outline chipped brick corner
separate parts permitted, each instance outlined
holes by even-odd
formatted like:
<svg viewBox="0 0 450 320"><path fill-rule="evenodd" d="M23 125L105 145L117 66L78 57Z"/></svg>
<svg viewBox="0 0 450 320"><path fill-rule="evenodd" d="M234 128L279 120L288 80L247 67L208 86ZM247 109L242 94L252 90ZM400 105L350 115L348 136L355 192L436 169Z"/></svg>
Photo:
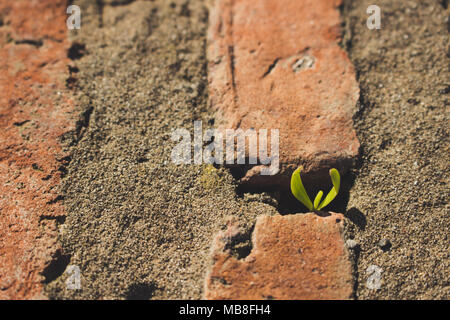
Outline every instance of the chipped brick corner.
<svg viewBox="0 0 450 320"><path fill-rule="evenodd" d="M243 259L239 259L232 255L230 247L231 242L243 233L240 229L232 225L225 231L219 233L214 239L211 251L212 264L205 280L205 298L214 300L233 299L241 300L280 299L298 300L309 299L352 299L353 285L352 265L342 235L344 219L343 215L332 213L326 217L321 217L313 213L295 215L279 216L260 216L257 220L252 237L252 248L250 254Z"/></svg>

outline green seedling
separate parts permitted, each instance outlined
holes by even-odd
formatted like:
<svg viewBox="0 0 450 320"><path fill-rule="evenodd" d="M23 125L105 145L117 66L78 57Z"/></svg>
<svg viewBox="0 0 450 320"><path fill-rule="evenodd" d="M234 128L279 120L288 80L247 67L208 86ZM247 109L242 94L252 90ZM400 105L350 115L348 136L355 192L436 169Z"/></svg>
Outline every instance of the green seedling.
<svg viewBox="0 0 450 320"><path fill-rule="evenodd" d="M323 191L319 191L314 200L314 202L311 201L303 185L300 174L303 167L301 166L296 169L292 175L291 180L291 190L294 196L311 211L318 211L322 209L330 203L337 195L339 191L340 185L340 176L338 170L333 168L329 172L333 186L329 193L321 203Z"/></svg>

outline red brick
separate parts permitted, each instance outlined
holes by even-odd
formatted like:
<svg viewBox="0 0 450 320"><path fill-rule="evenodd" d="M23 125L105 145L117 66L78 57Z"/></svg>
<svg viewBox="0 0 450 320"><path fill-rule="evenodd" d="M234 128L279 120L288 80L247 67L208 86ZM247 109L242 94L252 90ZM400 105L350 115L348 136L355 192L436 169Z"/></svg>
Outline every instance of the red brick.
<svg viewBox="0 0 450 320"><path fill-rule="evenodd" d="M0 299L20 299L41 298L43 277L42 273L58 252L56 218L66 215L58 197L58 187L61 177L59 169L67 155L63 151L59 141L61 135L74 129L75 120L69 115L74 107L64 81L69 77L67 51L70 45L67 39L66 18L67 1L61 0L22 1L12 0L3 0L0 4L0 16L3 24L0 28L0 223Z"/></svg>
<svg viewBox="0 0 450 320"><path fill-rule="evenodd" d="M280 129L280 154L281 172L272 178L259 176L260 168L249 170L241 182L257 186L278 184L287 185L290 173L301 164L305 165L303 174L328 179L328 169L335 166L344 174L358 154L359 143L354 130L352 118L359 95L354 69L345 52L339 45L340 35L339 0L306 0L302 1L282 0L216 0L210 14L210 25L208 33L209 88L211 104L216 111L220 129Z"/></svg>
<svg viewBox="0 0 450 320"><path fill-rule="evenodd" d="M352 268L347 250L342 237L343 221L343 215L333 213L327 217L320 217L313 213L298 215L276 216L259 216L252 237L252 249L250 254L242 260L232 256L229 246L230 242L242 237L242 231L232 226L226 231L222 232L215 238L212 249L213 264L206 278L205 285L205 299L316 299L351 299L353 288Z"/></svg>

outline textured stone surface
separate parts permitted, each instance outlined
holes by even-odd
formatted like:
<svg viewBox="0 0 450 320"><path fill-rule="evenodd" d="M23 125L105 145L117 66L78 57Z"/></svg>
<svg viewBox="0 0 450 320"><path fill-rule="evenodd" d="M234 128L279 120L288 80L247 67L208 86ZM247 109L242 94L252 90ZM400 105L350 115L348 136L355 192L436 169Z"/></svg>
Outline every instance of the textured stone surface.
<svg viewBox="0 0 450 320"><path fill-rule="evenodd" d="M206 278L205 287L205 298L211 299L351 299L353 283L351 263L341 233L343 226L343 215L333 213L326 217L321 217L313 213L299 215L277 216L259 216L252 237L252 249L249 255L242 259L235 256L233 247L238 247L245 237L242 231L232 225L228 230L222 232L215 238L212 249L213 264Z"/></svg>
<svg viewBox="0 0 450 320"><path fill-rule="evenodd" d="M241 182L260 186L269 183L285 184L291 172L301 163L305 166L304 174L328 179L328 167L336 167L343 173L347 170L358 153L359 143L354 132L352 119L359 95L354 69L345 52L338 45L340 38L339 0L306 0L302 1L280 0L216 0L211 10L208 38L209 82L210 102L217 111L218 126L223 129L280 129L280 154L281 172L275 177L259 176L260 168L249 170Z"/></svg>
<svg viewBox="0 0 450 320"><path fill-rule="evenodd" d="M375 3L370 0L353 1L347 0L343 12L347 23L345 36L350 56L358 72L358 77L361 87L361 100L364 108L355 119L358 135L364 150L360 167L356 172L356 178L351 190L347 207L349 219L354 222L346 233L350 235L353 226L354 237L361 249L358 259L358 299L426 300L431 299L450 300L449 204L450 166L449 58L449 22L450 8L447 1L423 0L401 1L382 0ZM382 22L380 30L369 30L365 24L367 17L365 10L371 4L377 4L381 9ZM367 281L373 279L373 273L366 271L372 265L382 268L380 290L373 290L366 285ZM378 247L378 242L383 238L388 239L392 245L387 252Z"/></svg>
<svg viewBox="0 0 450 320"><path fill-rule="evenodd" d="M2 0L0 4L0 193L0 299L19 299L40 298L44 276L51 277L49 264L58 254L58 246L56 240L58 219L65 214L58 197L57 187L61 176L59 169L67 159L59 143L59 137L64 133L74 129L74 124L69 113L72 109L72 103L66 88L66 80L69 76L67 52L69 46L65 21L67 2L62 0L21 1L11 0Z"/></svg>

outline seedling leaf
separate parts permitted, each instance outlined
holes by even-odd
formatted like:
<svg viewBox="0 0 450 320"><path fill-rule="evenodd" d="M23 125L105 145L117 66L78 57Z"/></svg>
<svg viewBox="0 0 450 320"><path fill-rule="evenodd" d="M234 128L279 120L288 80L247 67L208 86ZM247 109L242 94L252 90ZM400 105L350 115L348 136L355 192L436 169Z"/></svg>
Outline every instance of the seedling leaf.
<svg viewBox="0 0 450 320"><path fill-rule="evenodd" d="M340 185L340 177L339 172L335 169L334 168L329 171L329 173L332 181L333 187L325 198L323 202L321 203L317 209L318 210L320 210L329 204L337 195L339 191Z"/></svg>
<svg viewBox="0 0 450 320"><path fill-rule="evenodd" d="M303 185L301 178L300 173L303 168L301 165L300 167L296 169L292 175L291 180L291 190L294 196L310 210L314 210L313 205Z"/></svg>
<svg viewBox="0 0 450 320"><path fill-rule="evenodd" d="M314 201L314 209L317 209L319 205L323 195L323 191L319 191Z"/></svg>

